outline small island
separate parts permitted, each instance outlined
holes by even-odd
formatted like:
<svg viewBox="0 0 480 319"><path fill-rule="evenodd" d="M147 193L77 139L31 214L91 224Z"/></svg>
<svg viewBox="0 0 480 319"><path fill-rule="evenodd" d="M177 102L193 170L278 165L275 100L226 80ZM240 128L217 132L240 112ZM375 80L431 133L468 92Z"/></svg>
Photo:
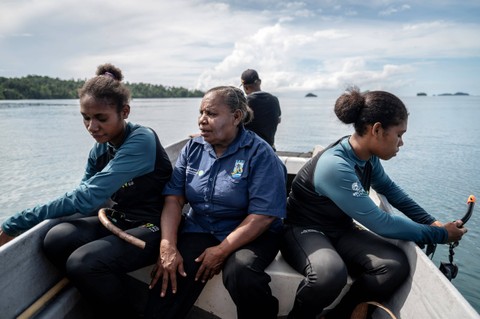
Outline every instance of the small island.
<svg viewBox="0 0 480 319"><path fill-rule="evenodd" d="M443 93L436 95L435 94L432 96L469 96L469 93L459 92L457 92L453 94L451 93ZM427 96L427 93L423 92L419 92L415 95L420 96Z"/></svg>
<svg viewBox="0 0 480 319"><path fill-rule="evenodd" d="M440 96L469 96L469 94L467 93L461 92L457 92L453 94L449 93L444 93L438 95Z"/></svg>
<svg viewBox="0 0 480 319"><path fill-rule="evenodd" d="M312 93L309 93L304 96L306 97L316 97L318 96Z"/></svg>

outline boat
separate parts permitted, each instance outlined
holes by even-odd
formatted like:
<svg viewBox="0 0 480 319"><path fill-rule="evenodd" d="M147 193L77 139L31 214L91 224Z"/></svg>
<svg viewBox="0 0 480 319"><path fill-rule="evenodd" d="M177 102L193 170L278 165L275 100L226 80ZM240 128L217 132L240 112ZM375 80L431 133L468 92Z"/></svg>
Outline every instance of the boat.
<svg viewBox="0 0 480 319"><path fill-rule="evenodd" d="M55 224L71 217L44 221L11 241L0 248L0 290L2 294L0 300L1 318L37 319L64 318L74 319L89 318L89 310L78 291L50 263L42 253L41 243L46 232ZM406 252L412 271L407 281L401 286L393 297L384 304L388 308L399 318L418 319L438 319L445 318L480 319L479 314L419 247L413 243L399 240L390 240ZM189 315L189 319L236 319L236 308L222 283L221 276L217 275L208 282ZM285 318L292 307L297 286L303 277L290 267L279 253L267 270L272 279L270 284L273 293L279 300L279 318ZM286 152L278 151L277 154L287 167L289 184L307 160L323 147L317 146L306 152ZM132 293L140 302L147 293L152 265L130 273ZM188 138L167 146L166 149L173 166L182 148L188 140ZM371 192L370 196L384 210L392 214L393 209L382 194ZM374 318L390 318L377 311ZM345 293L352 282L351 278L344 290Z"/></svg>

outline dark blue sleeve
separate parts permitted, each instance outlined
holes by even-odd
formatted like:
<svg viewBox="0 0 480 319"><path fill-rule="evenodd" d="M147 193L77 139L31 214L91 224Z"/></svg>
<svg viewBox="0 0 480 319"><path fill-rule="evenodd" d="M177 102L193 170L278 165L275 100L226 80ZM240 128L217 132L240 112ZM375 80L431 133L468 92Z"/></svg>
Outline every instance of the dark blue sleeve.
<svg viewBox="0 0 480 319"><path fill-rule="evenodd" d="M269 148L264 147L257 152L252 160L252 176L248 187L249 197L249 202L248 213L267 215L285 219L286 213L286 176L287 174L285 166L274 152Z"/></svg>

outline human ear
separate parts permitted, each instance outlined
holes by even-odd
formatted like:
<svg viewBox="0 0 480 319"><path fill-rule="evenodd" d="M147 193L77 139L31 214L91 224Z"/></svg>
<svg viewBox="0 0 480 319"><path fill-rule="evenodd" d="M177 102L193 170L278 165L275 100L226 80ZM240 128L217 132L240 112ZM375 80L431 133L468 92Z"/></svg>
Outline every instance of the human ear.
<svg viewBox="0 0 480 319"><path fill-rule="evenodd" d="M372 126L371 131L374 136L378 136L379 132L382 130L383 130L382 124L379 122L377 122Z"/></svg>
<svg viewBox="0 0 480 319"><path fill-rule="evenodd" d="M241 110L237 109L236 111L235 109L233 116L234 114L234 123L235 125L239 125L242 120L243 116L243 112Z"/></svg>
<svg viewBox="0 0 480 319"><path fill-rule="evenodd" d="M128 104L124 106L122 110L121 114L123 118L123 119L127 119L129 115L130 111L130 107Z"/></svg>

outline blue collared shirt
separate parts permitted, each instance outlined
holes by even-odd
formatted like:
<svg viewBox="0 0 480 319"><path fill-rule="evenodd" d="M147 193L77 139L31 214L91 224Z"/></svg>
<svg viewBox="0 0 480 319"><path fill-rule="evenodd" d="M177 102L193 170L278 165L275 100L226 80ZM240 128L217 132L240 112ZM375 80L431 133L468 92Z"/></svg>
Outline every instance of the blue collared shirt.
<svg viewBox="0 0 480 319"><path fill-rule="evenodd" d="M229 234L245 219L248 214L255 214L273 216L278 218L270 225L270 230L276 232L281 229L281 219L285 217L286 211L286 169L284 165L269 145L254 133L241 128L237 137L221 157L217 157L212 146L200 137L193 138L183 149L176 163L172 177L164 190L163 195L184 195L191 207L186 217L183 232L207 232L215 235L217 239L222 240Z"/></svg>

